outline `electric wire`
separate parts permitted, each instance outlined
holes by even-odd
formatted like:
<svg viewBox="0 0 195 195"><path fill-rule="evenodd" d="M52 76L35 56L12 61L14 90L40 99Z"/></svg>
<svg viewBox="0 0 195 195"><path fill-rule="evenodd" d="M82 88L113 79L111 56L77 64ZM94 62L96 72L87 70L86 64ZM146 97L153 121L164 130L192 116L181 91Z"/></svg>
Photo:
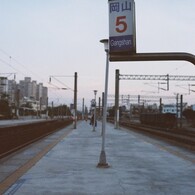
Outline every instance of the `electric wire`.
<svg viewBox="0 0 195 195"><path fill-rule="evenodd" d="M12 66L11 64L0 58L0 61L4 64L8 65L9 66L14 70L18 72L24 76L26 76L23 72Z"/></svg>
<svg viewBox="0 0 195 195"><path fill-rule="evenodd" d="M22 71L18 69L11 64L11 60L15 62L18 66L19 65L28 72L30 72L32 76L33 75L34 75L39 78L44 82L44 84L48 83L47 81L40 76L36 73L32 71L28 68L25 66L15 58L8 54L9 53L3 50L1 48L0 51L2 53L10 59L10 63L5 60L0 58L0 61L5 65L7 65L15 71L17 72L14 74L19 73L25 77L27 77L27 74L26 74ZM58 96L57 100L61 99L65 99L64 98L58 91L54 91L56 92L53 94L55 97ZM53 84L54 83L49 83L51 85L57 89L62 89L58 86ZM74 91L70 87L64 84L63 85L67 87L66 88L71 90ZM53 79L57 80L57 81L62 84L62 82L55 78ZM0 73L1 74L7 74L5 73ZM73 77L71 76L65 76L68 77ZM50 92L51 93L52 93L51 89ZM49 88L51 87L46 86Z"/></svg>
<svg viewBox="0 0 195 195"><path fill-rule="evenodd" d="M55 77L53 75L52 78L53 78L58 82L64 86L68 89L72 90L73 92L74 90L72 88L65 84L61 81Z"/></svg>

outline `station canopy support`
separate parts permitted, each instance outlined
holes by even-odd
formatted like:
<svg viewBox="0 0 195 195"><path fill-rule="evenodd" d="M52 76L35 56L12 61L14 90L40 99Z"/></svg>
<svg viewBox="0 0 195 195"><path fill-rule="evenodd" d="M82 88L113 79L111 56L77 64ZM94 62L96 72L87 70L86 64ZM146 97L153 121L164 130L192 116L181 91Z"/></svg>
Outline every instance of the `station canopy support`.
<svg viewBox="0 0 195 195"><path fill-rule="evenodd" d="M189 53L181 52L169 52L167 53L141 53L121 54L123 53L113 54L111 52L110 56L110 60L111 62L120 61L175 61L179 60L182 61L186 61L190 62L195 65L195 55Z"/></svg>

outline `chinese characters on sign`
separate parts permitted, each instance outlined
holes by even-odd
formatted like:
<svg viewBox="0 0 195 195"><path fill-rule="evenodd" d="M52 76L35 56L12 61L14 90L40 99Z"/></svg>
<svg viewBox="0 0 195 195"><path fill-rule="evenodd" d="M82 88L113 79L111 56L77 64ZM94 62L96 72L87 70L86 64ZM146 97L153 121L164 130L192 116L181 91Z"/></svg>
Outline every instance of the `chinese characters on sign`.
<svg viewBox="0 0 195 195"><path fill-rule="evenodd" d="M135 52L135 33L134 25L135 27L134 16L134 0L109 0L109 45L110 53L132 52Z"/></svg>
<svg viewBox="0 0 195 195"><path fill-rule="evenodd" d="M121 9L121 12L128 10L131 11L131 2L125 1L125 3L120 3L122 4L118 3L120 2L110 3L110 13L113 12L120 12Z"/></svg>

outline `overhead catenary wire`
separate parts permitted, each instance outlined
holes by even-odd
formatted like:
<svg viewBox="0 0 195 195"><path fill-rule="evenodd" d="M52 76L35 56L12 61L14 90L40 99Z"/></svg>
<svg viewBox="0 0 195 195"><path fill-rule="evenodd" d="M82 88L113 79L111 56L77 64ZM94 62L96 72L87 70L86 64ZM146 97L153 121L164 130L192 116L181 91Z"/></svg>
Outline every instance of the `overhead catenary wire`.
<svg viewBox="0 0 195 195"><path fill-rule="evenodd" d="M23 72L21 71L16 68L11 64L11 60L15 61L18 65L23 66L21 67L31 73L31 75L34 75L39 78L45 83L46 83L48 82L44 80L46 79L44 79L36 73L31 70L24 65L15 58L8 54L8 52L4 51L6 50L0 49L0 51L10 59L10 63L7 62L1 59L0 60L1 61L5 64L10 66L11 68L20 73L25 77L28 76ZM53 78L58 82L64 86L68 89L72 91L75 91L72 88L62 82L54 76L51 78ZM72 77L74 76L68 75L58 75L58 77ZM59 86L58 88L60 88Z"/></svg>
<svg viewBox="0 0 195 195"><path fill-rule="evenodd" d="M52 77L52 78L64 86L68 89L72 91L74 91L72 88L65 84L63 82L56 78L56 76L51 76L50 75L50 79Z"/></svg>
<svg viewBox="0 0 195 195"><path fill-rule="evenodd" d="M14 60L15 64L16 64L22 67L22 69L23 69L30 73L30 75L32 75L33 77L33 75L39 78L40 78L41 81L46 82L48 82L44 80L46 79L44 79L39 75L28 68L23 64L16 59L16 58L11 55L7 54L9 53L5 51L6 50L0 49L1 53L2 53L10 59L10 62L11 63L9 63L4 60L0 59L0 60L4 62L4 64L8 65L13 69L24 76L25 77L30 76L26 74L22 71L14 67L12 63L11 62L13 62Z"/></svg>
<svg viewBox="0 0 195 195"><path fill-rule="evenodd" d="M19 65L24 70L25 70L31 74L29 75L34 75L39 78L40 78L43 83L47 86L48 82L36 73L31 70L24 65L15 58L8 54L9 53L5 51L1 49L0 48L0 52L4 54L7 58L7 60L0 58L0 62L5 65L9 67L16 72L15 73L15 74L19 73L25 77L30 76L28 75L19 69L14 66L13 63ZM51 92L53 91L51 89L49 93L53 93L53 97L54 96L56 97L54 98L63 99L65 98L58 92L60 91L55 91L55 93ZM48 83L57 89L62 89L58 86L53 84L54 83ZM67 88L71 90L72 90L71 88L66 85ZM72 76L66 76L69 77L74 77ZM10 60L10 62L6 61L9 60ZM7 74L5 73L0 73L3 74ZM9 77L9 74L8 75Z"/></svg>
<svg viewBox="0 0 195 195"><path fill-rule="evenodd" d="M0 58L0 61L4 64L8 65L10 67L14 70L18 72L24 76L26 76L23 72L14 67L12 67L14 66L4 60Z"/></svg>

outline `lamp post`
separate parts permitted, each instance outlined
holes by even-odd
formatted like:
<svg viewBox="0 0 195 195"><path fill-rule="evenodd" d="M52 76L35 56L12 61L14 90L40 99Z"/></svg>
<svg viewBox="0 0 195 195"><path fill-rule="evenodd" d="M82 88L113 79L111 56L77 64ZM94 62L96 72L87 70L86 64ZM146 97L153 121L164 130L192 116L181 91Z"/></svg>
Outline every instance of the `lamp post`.
<svg viewBox="0 0 195 195"><path fill-rule="evenodd" d="M77 72L75 72L74 77L74 112L75 110L74 117L74 129L77 129L77 79L78 75L77 77Z"/></svg>
<svg viewBox="0 0 195 195"><path fill-rule="evenodd" d="M97 90L94 90L95 101L94 114L93 128L93 131L95 131L96 121L96 98Z"/></svg>
<svg viewBox="0 0 195 195"><path fill-rule="evenodd" d="M106 53L106 66L105 83L104 100L103 114L102 127L102 146L100 155L99 162L97 166L97 167L104 168L108 168L109 166L107 162L106 161L105 144L105 129L106 125L107 109L107 103L108 87L108 81L109 65L109 54L108 43L108 39L104 39L99 41L104 44L104 48Z"/></svg>

